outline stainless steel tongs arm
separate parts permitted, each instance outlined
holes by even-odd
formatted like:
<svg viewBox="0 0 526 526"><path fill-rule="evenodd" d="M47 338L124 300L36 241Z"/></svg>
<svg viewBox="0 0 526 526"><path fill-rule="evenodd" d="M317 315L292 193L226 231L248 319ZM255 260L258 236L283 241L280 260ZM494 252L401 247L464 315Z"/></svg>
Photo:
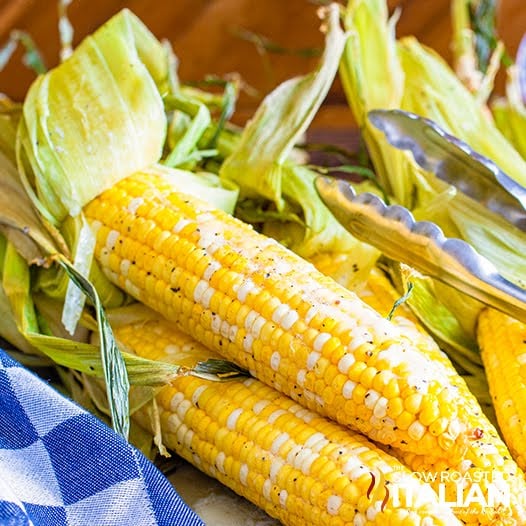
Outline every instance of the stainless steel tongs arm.
<svg viewBox="0 0 526 526"><path fill-rule="evenodd" d="M387 256L407 264L419 271L454 287L470 296L498 309L526 323L526 291L504 278L492 263L480 254L468 243L459 239L446 237L438 225L428 221L416 221L409 210L399 205L388 206L378 197L371 193L356 194L351 184L342 180L319 176L316 180L316 187L321 198L340 223L358 239L375 246Z"/></svg>

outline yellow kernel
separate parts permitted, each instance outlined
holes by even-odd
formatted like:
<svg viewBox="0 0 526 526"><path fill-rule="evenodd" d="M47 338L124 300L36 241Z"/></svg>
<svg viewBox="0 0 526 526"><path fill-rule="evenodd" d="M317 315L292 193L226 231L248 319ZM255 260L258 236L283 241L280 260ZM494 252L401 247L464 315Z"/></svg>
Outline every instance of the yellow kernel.
<svg viewBox="0 0 526 526"><path fill-rule="evenodd" d="M429 431L432 435L436 436L440 435L446 431L448 424L449 426L449 421L448 419L444 417L440 417L435 420L429 427Z"/></svg>
<svg viewBox="0 0 526 526"><path fill-rule="evenodd" d="M387 406L387 415L391 418L396 418L400 416L404 410L403 400L399 397L395 397L390 399Z"/></svg>
<svg viewBox="0 0 526 526"><path fill-rule="evenodd" d="M358 382L362 373L367 367L367 366L364 362L360 361L357 361L353 363L349 369L348 373L348 377L352 380Z"/></svg>
<svg viewBox="0 0 526 526"><path fill-rule="evenodd" d="M352 399L355 403L362 404L363 404L364 398L367 391L367 389L363 386L359 384L357 384L353 390Z"/></svg>
<svg viewBox="0 0 526 526"><path fill-rule="evenodd" d="M367 367L362 373L360 376L360 383L366 387L369 388L371 387L374 379L377 373L377 369L373 367Z"/></svg>
<svg viewBox="0 0 526 526"><path fill-rule="evenodd" d="M420 393L414 393L407 397L404 404L406 410L414 415L418 413L420 409L422 403L423 397Z"/></svg>
<svg viewBox="0 0 526 526"><path fill-rule="evenodd" d="M407 411L403 411L396 419L396 424L400 430L407 430L411 424L415 421L415 415Z"/></svg>
<svg viewBox="0 0 526 526"><path fill-rule="evenodd" d="M427 400L422 404L420 413L418 416L421 423L426 426L429 426L435 421L439 418L440 414L438 403L436 400Z"/></svg>
<svg viewBox="0 0 526 526"><path fill-rule="evenodd" d="M384 396L390 400L396 397L399 397L400 393L400 391L397 380L394 377L385 387L381 392L382 392Z"/></svg>

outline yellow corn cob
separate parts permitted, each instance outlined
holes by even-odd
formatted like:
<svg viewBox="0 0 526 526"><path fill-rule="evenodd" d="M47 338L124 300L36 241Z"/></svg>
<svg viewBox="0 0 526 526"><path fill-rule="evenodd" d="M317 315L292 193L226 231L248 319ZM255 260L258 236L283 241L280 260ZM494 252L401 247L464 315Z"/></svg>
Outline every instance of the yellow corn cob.
<svg viewBox="0 0 526 526"><path fill-rule="evenodd" d="M485 503L490 500L492 493L500 484L499 479L505 480L504 491L509 492L510 506L502 506L496 498L494 506L484 506L474 502L468 507L453 507L454 511L461 520L468 524L511 524L526 524L526 485L522 471L512 459L511 455L495 428L484 415L476 399L469 390L463 378L458 375L446 354L440 350L408 307L403 304L398 306L392 317L393 323L404 326L407 331L413 331L414 338L423 340L421 349L433 359L442 363L447 367L450 380L458 389L458 401L464 405L469 416L471 428L477 429L478 439L471 442L462 459L456 463L446 459L436 460L423 456L389 450L417 473L426 473L430 475L431 485L436 491L441 491L449 503L457 501L457 479L463 478L463 504L470 492L480 491ZM487 310L481 317L479 323L479 335L489 349L482 352L485 363L488 359L485 354L503 346L507 349L515 349L514 356L520 354L520 345L526 354L526 327L497 311ZM381 314L388 315L399 294L382 271L374 267L365 283L358 293L362 299ZM519 408L511 404L504 409L503 401L512 398L503 381L497 383L502 390L499 397L500 404L496 403L497 414L504 425L502 429L505 437L509 437L526 454L526 438L520 429L503 423L519 421ZM520 365L516 362L515 366L505 363L513 359L511 352L507 360L501 351L490 353L493 360L492 375L501 375L503 371L508 371L513 376ZM524 382L510 382L517 394ZM522 405L522 413L526 417L526 404ZM495 383L488 371L490 384ZM499 347L493 344L499 340ZM520 459L516 457L521 469Z"/></svg>
<svg viewBox="0 0 526 526"><path fill-rule="evenodd" d="M516 461L522 469L526 469L526 401L523 396L526 386L526 325L496 310L487 308L481 313L478 320L477 335L499 426L504 437Z"/></svg>
<svg viewBox="0 0 526 526"><path fill-rule="evenodd" d="M287 525L355 525L378 524L430 525L460 524L446 507L439 507L438 497L408 471L401 463L377 448L364 437L309 411L271 388L252 378L219 383L190 376L178 377L157 395L163 439L165 444L198 468L217 479ZM120 344L140 355L151 359L190 364L195 358L218 357L159 317L155 320L125 325L114 330ZM410 486L419 498L406 507L404 488ZM149 414L143 410L134 416L144 428L150 427ZM394 497L399 487L399 503Z"/></svg>
<svg viewBox="0 0 526 526"><path fill-rule="evenodd" d="M461 458L474 431L468 424L468 417L457 400L457 387L451 383L443 363L428 358L413 341L413 337L383 318L355 295L273 240L255 232L251 227L193 197L176 192L171 184L152 173L137 173L106 191L85 207L85 213L97 235L95 255L109 278L140 301L162 314L203 344L250 371L254 376L309 408L359 430L378 442L427 455Z"/></svg>

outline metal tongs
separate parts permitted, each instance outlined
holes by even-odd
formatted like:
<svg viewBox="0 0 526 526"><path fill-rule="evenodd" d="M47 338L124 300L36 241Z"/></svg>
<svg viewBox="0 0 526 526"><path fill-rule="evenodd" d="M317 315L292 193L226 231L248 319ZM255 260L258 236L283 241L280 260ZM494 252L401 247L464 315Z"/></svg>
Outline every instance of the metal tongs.
<svg viewBox="0 0 526 526"><path fill-rule="evenodd" d="M482 256L468 243L459 239L446 237L438 225L429 221L416 221L409 210L399 205L387 205L376 195L368 192L357 194L349 182L323 176L316 179L316 187L321 198L340 223L358 239L377 247L387 256L407 264L419 271L452 286L465 293L526 323L526 291L503 277L489 260ZM376 110L369 112L369 120L385 134L388 141L397 148L410 151L419 165L501 216L520 230L526 231L526 189L507 176L495 163L476 152L463 142L447 133L432 121L402 110ZM402 244L406 251L401 255L399 248Z"/></svg>

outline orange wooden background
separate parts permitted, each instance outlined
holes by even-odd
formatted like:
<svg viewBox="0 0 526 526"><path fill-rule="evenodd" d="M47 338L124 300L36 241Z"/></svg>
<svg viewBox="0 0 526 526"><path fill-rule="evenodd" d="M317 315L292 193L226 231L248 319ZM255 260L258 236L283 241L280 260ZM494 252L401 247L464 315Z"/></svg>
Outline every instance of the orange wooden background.
<svg viewBox="0 0 526 526"><path fill-rule="evenodd" d="M321 48L322 37L318 30L317 5L313 0L178 0L165 1L127 0L74 0L68 10L75 29L75 43L123 7L128 7L138 15L158 37L170 40L180 60L180 76L185 81L203 79L207 74L223 75L237 71L256 93L251 96L244 94L238 105L238 121L251 114L260 97L285 78L310 70L316 65L316 58L309 58L292 51ZM57 18L57 0L0 0L0 42L4 42L12 28L28 30L42 51L47 65L52 67L58 59ZM398 35L414 34L420 40L448 58L450 37L449 0L389 0L389 8L402 7L402 16L398 24ZM499 10L499 31L510 52L514 54L522 34L526 29L526 0L501 0ZM0 75L0 91L20 100L34 76L20 62L20 51ZM345 127L351 124L340 85L335 84L317 120L317 125L323 127ZM246 31L261 35L293 52L262 54L255 43L239 36Z"/></svg>

